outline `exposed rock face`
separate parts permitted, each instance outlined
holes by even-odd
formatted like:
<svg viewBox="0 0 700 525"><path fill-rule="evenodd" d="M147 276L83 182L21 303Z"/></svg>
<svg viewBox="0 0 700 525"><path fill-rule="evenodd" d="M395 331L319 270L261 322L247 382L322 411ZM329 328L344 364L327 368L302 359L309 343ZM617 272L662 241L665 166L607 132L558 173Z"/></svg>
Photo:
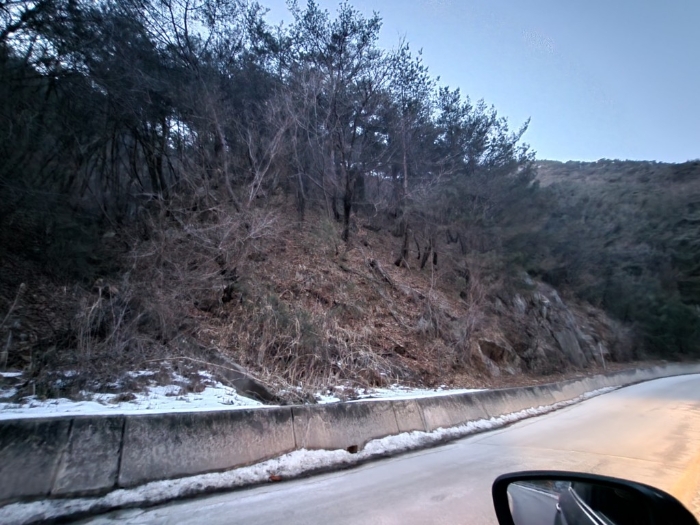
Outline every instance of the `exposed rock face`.
<svg viewBox="0 0 700 525"><path fill-rule="evenodd" d="M578 367L583 367L586 363L586 359L581 349L575 333L569 329L562 330L553 332L554 337L565 357Z"/></svg>
<svg viewBox="0 0 700 525"><path fill-rule="evenodd" d="M493 376L499 376L502 370L510 374L516 374L524 368L524 363L511 346L506 342L498 342L487 339L481 339L477 341L478 355L488 371Z"/></svg>
<svg viewBox="0 0 700 525"><path fill-rule="evenodd" d="M531 290L518 292L508 296L502 295L494 301L493 310L495 320L489 333L497 332L498 336L479 340L477 357L484 362L492 376L501 372L514 373L525 370L546 374L572 367L584 368L593 364L604 364L606 360L622 360L630 357L632 344L628 333L616 322L606 316L603 312L588 305L565 303L553 287L527 278L526 286Z"/></svg>

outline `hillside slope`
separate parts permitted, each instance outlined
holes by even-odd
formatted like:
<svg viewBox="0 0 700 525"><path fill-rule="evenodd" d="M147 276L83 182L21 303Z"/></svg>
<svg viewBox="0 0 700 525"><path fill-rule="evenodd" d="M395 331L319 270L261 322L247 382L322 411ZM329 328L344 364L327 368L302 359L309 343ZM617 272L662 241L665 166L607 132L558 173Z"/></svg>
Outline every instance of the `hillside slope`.
<svg viewBox="0 0 700 525"><path fill-rule="evenodd" d="M441 243L439 263L420 269L415 249L406 268L393 265L402 243L378 217L354 216L351 242L340 242L341 224L311 211L302 223L282 194L276 204L241 212L220 208L148 218L149 226L102 233L94 280L80 282L2 251L3 312L9 312L0 334L6 345L6 368L26 372L14 399L28 395L81 397L88 392L134 391L145 386L131 371L158 370L156 381L167 384L175 372L190 379L192 389L202 388L201 371L210 371L216 379L235 383L242 365L277 399L308 400L311 393L342 386L345 396L353 396L353 389L394 384L469 387L513 384L543 375L582 371L634 358L631 333L600 310L572 298L563 299L554 287L520 273L508 271L492 253L463 255L456 244Z"/></svg>

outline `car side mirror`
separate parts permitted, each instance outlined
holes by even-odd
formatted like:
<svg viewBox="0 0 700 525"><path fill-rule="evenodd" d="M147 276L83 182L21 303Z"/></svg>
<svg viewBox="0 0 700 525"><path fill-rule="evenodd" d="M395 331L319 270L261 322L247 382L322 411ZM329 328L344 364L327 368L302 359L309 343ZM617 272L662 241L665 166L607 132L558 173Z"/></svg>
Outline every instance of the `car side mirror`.
<svg viewBox="0 0 700 525"><path fill-rule="evenodd" d="M492 492L495 510L500 525L699 525L694 516L674 497L654 487L630 481L602 476L569 472L551 471L532 471L507 474L498 477L493 485Z"/></svg>

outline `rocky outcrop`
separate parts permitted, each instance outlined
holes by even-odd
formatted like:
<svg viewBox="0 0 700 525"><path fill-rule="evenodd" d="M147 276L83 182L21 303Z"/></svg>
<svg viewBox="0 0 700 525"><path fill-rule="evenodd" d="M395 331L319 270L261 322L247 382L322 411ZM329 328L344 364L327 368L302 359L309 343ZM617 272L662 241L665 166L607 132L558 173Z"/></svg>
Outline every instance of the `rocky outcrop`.
<svg viewBox="0 0 700 525"><path fill-rule="evenodd" d="M566 303L554 288L525 276L521 289L512 293L501 293L492 303L492 328L485 330L491 337L478 340L478 349L472 352L485 366L491 375L497 375L503 372L511 374L526 371L545 374L572 368L585 368L595 364L602 365L611 360L625 360L631 357L632 342L628 331L601 311L589 305L573 301Z"/></svg>
<svg viewBox="0 0 700 525"><path fill-rule="evenodd" d="M525 369L523 361L508 342L502 340L498 341L487 339L478 339L476 346L476 356L481 362L491 376L499 376L503 372L513 375Z"/></svg>

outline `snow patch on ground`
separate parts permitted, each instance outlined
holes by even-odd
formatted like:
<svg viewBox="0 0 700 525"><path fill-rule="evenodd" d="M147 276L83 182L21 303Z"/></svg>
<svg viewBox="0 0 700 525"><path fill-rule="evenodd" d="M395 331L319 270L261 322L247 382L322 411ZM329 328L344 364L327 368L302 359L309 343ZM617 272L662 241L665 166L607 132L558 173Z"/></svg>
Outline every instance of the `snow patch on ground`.
<svg viewBox="0 0 700 525"><path fill-rule="evenodd" d="M11 525L25 525L45 520L54 520L82 514L103 512L112 509L155 505L175 499L218 490L232 489L267 482L294 478L316 470L352 466L371 459L422 448L449 440L464 437L477 432L499 428L522 419L544 414L614 390L617 387L608 387L587 393L569 401L528 409L494 418L478 420L455 427L438 429L432 432L408 432L371 441L358 453L352 454L344 450L321 451L298 450L264 462L226 472L200 475L177 479L152 482L132 489L120 489L98 498L81 498L65 500L46 500L28 503L16 503L0 508L0 523Z"/></svg>
<svg viewBox="0 0 700 525"><path fill-rule="evenodd" d="M435 389L417 388L411 388L396 384L385 388L363 389L355 390L351 401L370 400L374 399L381 400L391 399L396 400L401 400L441 396L459 394L479 391L482 389L450 389L443 385ZM343 401L340 396L333 393L333 391L327 391L329 392L316 394L315 398L318 403L323 404ZM343 394L344 387L341 386L334 389L339 393Z"/></svg>
<svg viewBox="0 0 700 525"><path fill-rule="evenodd" d="M150 386L145 393L133 393L134 399L124 400L123 394L109 394L105 393L85 394L85 401L76 401L64 398L54 399L39 399L35 396L27 396L19 403L0 400L0 420L45 417L88 415L182 412L221 410L261 407L263 403L238 395L235 390L215 381L209 373L203 371L198 374L207 380L208 386L200 393L182 393L182 385L189 383L186 378L174 374L174 379L178 384L163 386ZM434 389L408 388L397 384L386 388L366 389L352 389L351 395L352 400L363 400L410 399L466 393L478 391L474 389L450 389L444 386ZM321 404L339 402L348 397L343 386L315 395L317 402ZM9 399L17 393L17 388L8 386L0 389L0 399ZM144 370L126 373L132 378L148 377L156 374L152 371ZM22 372L1 372L2 377L16 379L21 378ZM113 388L120 388L122 383L114 383ZM64 372L62 376L71 377L71 372ZM59 378L57 384L64 380Z"/></svg>
<svg viewBox="0 0 700 525"><path fill-rule="evenodd" d="M33 396L26 397L22 403L0 402L0 420L43 417L54 417L78 415L167 413L239 409L263 406L260 402L238 395L234 389L213 381L200 393L183 393L180 385L150 386L145 393L135 393L133 399L124 402L122 394L96 394L86 395L86 401L75 401L63 398L41 400ZM16 392L15 388L0 391L0 398L13 396ZM135 375L149 375L149 372L134 372Z"/></svg>
<svg viewBox="0 0 700 525"><path fill-rule="evenodd" d="M0 381L0 399L9 398L17 394L17 390L14 386L8 385L4 385ZM4 379L17 380L22 374L22 372L0 372L0 380Z"/></svg>
<svg viewBox="0 0 700 525"><path fill-rule="evenodd" d="M9 387L11 388L0 388L0 399L6 398L10 398L15 395L16 395L17 391L17 389L13 387ZM0 403L1 407L2 403Z"/></svg>
<svg viewBox="0 0 700 525"><path fill-rule="evenodd" d="M483 390L481 389L450 389L444 386L434 389L408 388L399 385L393 385L388 388L381 388L362 390L358 396L358 400L379 399L389 399L402 400L429 397L434 397L475 392Z"/></svg>

